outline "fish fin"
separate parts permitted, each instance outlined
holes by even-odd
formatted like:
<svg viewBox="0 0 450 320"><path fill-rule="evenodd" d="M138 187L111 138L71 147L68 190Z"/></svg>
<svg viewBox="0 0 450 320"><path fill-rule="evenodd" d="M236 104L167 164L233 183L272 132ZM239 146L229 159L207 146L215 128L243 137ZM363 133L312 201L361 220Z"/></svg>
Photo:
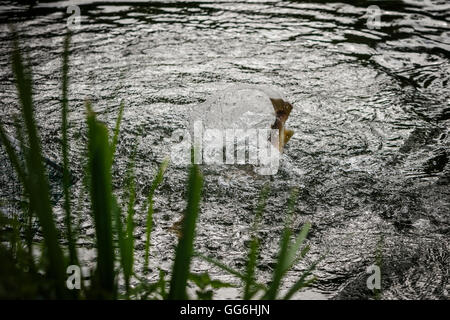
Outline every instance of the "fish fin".
<svg viewBox="0 0 450 320"><path fill-rule="evenodd" d="M289 129L285 129L284 132L284 144L286 145L293 135L294 133L294 131Z"/></svg>
<svg viewBox="0 0 450 320"><path fill-rule="evenodd" d="M277 118L279 116L285 117L283 118L287 119L289 115L292 110L293 106L288 102L287 102L282 99L276 99L270 98L276 114L277 114Z"/></svg>

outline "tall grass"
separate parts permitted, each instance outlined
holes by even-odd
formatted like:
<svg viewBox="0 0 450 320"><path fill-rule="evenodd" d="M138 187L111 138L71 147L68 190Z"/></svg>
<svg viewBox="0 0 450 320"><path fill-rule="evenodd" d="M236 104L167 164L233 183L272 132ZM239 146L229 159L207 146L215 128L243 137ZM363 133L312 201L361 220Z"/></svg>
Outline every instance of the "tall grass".
<svg viewBox="0 0 450 320"><path fill-rule="evenodd" d="M279 296L279 291L283 280L288 272L297 262L304 257L309 250L309 246L306 246L300 251L311 225L310 223L305 223L300 232L296 237L294 242L290 240L293 235L291 227L292 223L291 219L298 193L297 189L294 189L289 199L287 207L288 211L284 229L281 236L280 245L277 256L276 266L272 274L272 279L268 286L255 282L255 275L257 263L259 240L254 232L252 236L245 272L243 273L228 266L210 257L197 253L195 255L208 262L216 266L241 280L244 286L243 295L243 299L252 299L260 292L262 292L259 297L264 300L285 299L290 299L298 291L312 284L315 279L310 277L312 272L323 258L320 258L310 266L288 290L284 296ZM253 233L261 216L264 209L268 193L268 186L265 186L261 192L257 208L255 212L255 223L253 228Z"/></svg>
<svg viewBox="0 0 450 320"><path fill-rule="evenodd" d="M77 265L78 261L74 237L72 229L71 207L70 194L71 177L70 176L68 154L69 150L68 141L68 92L69 78L68 74L69 70L69 53L70 41L71 37L69 32L65 38L64 45L62 71L62 125L61 129L62 133L62 141L61 145L62 149L63 169L63 184L64 202L65 218L66 234L69 250L69 263L72 265Z"/></svg>
<svg viewBox="0 0 450 320"><path fill-rule="evenodd" d="M196 222L199 210L199 205L201 197L201 192L203 184L203 180L200 172L198 166L194 164L190 169L188 183L188 191L187 195L188 201L187 207L184 216L181 232L181 237L177 247L170 286L169 299L176 299L178 300L187 298L186 291L187 280L190 272L189 268L191 261L193 250L193 245L195 232Z"/></svg>
<svg viewBox="0 0 450 320"><path fill-rule="evenodd" d="M132 152L127 171L127 183L126 189L128 197L127 212L125 223L125 228L123 227L122 220L122 212L118 206L114 211L116 212L115 218L120 252L120 262L122 267L125 283L127 297L129 297L130 287L130 280L133 274L134 254L134 222L135 208L134 210L136 196L135 175L134 171L137 146L136 143Z"/></svg>
<svg viewBox="0 0 450 320"><path fill-rule="evenodd" d="M146 226L145 250L144 261L144 271L148 270L149 253L150 245L150 236L152 231L153 223L153 197L156 189L161 183L163 179L163 176L167 168L168 164L168 159L165 159L161 165L151 185L147 200L148 204L148 209L147 213Z"/></svg>
<svg viewBox="0 0 450 320"><path fill-rule="evenodd" d="M90 196L96 231L97 247L97 258L96 283L99 287L100 291L104 293L106 298L114 298L115 286L115 274L114 267L115 255L113 247L112 216L112 196L111 173L112 156L109 141L108 131L106 127L96 120L96 116L92 109L90 103L86 103L87 112L88 134L89 173L91 178L90 189Z"/></svg>
<svg viewBox="0 0 450 320"><path fill-rule="evenodd" d="M35 120L34 115L32 96L32 82L31 73L28 67L24 65L19 48L18 39L15 35L12 57L12 68L14 73L20 104L21 117L25 127L26 139L27 148L23 149L25 156L25 162L21 165L19 159L6 136L4 129L0 126L2 141L8 153L9 160L13 165L23 185L30 202L30 211L37 216L43 236L48 260L48 271L49 279L53 281L56 292L56 297L62 298L66 296L65 283L65 262L59 242L57 230L53 218L53 213L50 198L49 184L45 168L43 164L41 147Z"/></svg>
<svg viewBox="0 0 450 320"><path fill-rule="evenodd" d="M252 298L259 290L255 283L255 276L257 264L257 260L259 252L259 239L257 235L258 226L263 213L270 190L268 183L263 188L261 192L257 207L255 211L254 223L251 232L252 232L251 237L250 248L247 261L244 279L244 288L243 299L248 300Z"/></svg>
<svg viewBox="0 0 450 320"><path fill-rule="evenodd" d="M52 204L50 200L50 188L34 114L31 71L23 62L17 37L14 38L14 48L12 54L12 64L20 105L20 118L15 127L20 146L19 151L14 147L4 127L0 122L0 140L23 188L23 193L29 204L22 207L25 220L17 216L10 218L0 212L0 227L12 230L11 235L0 241L1 271L8 271L7 275L0 272L0 286L7 280L22 284L14 294L19 297L46 298L89 298L102 299L131 298L188 299L187 288L189 281L199 287L197 294L199 299L210 299L213 295L212 291L232 284L211 279L208 274L193 274L190 270L192 258L197 256L239 278L243 285L243 299L251 299L258 296L267 299L279 298L279 290L287 271L309 251L307 246L300 251L311 224L305 225L295 240L291 241L293 233L289 227L297 196L294 191L289 201L286 226L282 234L276 267L269 285L256 282L260 243L258 229L270 191L268 184L263 188L255 212L249 251L244 272L237 271L216 260L194 252L196 222L200 212L200 204L203 185L203 178L199 167L195 165L190 166L187 184L187 204L181 228L181 236L177 245L170 280L166 280L167 274L160 269L158 281L151 283L135 273L135 241L134 236L136 209L136 179L135 164L137 144L132 152L126 174L125 192L126 196L124 210L113 193L111 172L119 139L120 127L124 111L124 102L120 104L119 113L111 137L105 124L99 121L90 103L86 101L87 145L87 164L83 181L89 192L89 198L95 229L95 244L97 255L94 275L89 286L83 286L78 294L70 294L66 286L66 269L68 264L78 264L77 247L73 225L71 199L71 177L69 155L69 97L69 58L70 34L65 39L62 60L62 97L61 101L62 143L63 203L66 232L59 235L54 221ZM163 160L151 184L142 215L146 216L145 234L144 275L148 272L154 209L153 196L162 183L169 161ZM32 217L36 217L43 240L43 247L37 258L45 264L33 263ZM283 298L289 299L296 291L311 283L308 277L317 264L313 264L299 279ZM124 277L125 296L119 285L120 274ZM25 229L26 242L22 243L21 231ZM60 247L62 242L67 242L67 248ZM131 287L133 278L137 284ZM8 246L3 245L4 240L8 242Z"/></svg>

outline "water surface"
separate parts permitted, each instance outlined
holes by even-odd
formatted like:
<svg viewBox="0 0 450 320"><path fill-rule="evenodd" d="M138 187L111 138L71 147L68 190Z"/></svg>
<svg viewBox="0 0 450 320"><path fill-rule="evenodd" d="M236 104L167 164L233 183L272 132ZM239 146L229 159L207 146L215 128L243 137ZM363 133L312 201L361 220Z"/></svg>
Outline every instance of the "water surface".
<svg viewBox="0 0 450 320"><path fill-rule="evenodd" d="M123 186L125 169L134 143L138 144L137 164L139 201L142 205L158 165L170 151L171 135L175 130L187 128L190 112L216 91L237 83L278 86L295 107L287 123L296 132L285 150L278 173L271 177L257 176L245 167L222 167L204 166L205 187L196 240L196 249L238 268L244 267L254 204L262 185L270 180L272 193L261 224L262 252L258 277L266 283L272 270L286 211L286 201L292 187L299 188L300 194L293 227L297 232L306 220L313 224L307 242L312 247L305 260L294 267L284 286L290 286L307 266L326 253L315 273L318 279L305 297L348 298L370 298L374 296L366 287L366 268L375 262L377 250L382 258L382 299L422 298L443 299L449 297L449 216L450 208L449 185L450 61L450 4L445 1L307 1L238 1L108 2L80 1L41 3L31 7L3 1L0 10L0 102L1 121L11 128L18 106L10 65L11 35L7 25L13 24L20 33L23 47L31 61L34 77L35 102L46 155L59 163L61 54L67 19L66 8L71 4L79 4L82 17L80 29L75 31L72 41L70 79L70 116L71 156L74 174L81 178L83 146L86 142L84 101L90 98L100 118L112 128L122 99L126 105L114 176L117 192ZM168 230L180 218L184 207L186 168L171 165L155 200L155 228L152 236L151 267L154 271L148 278L155 279L157 269L170 270L177 237ZM86 264L92 264L95 252L92 248L93 225L85 202L74 200L79 205L81 235L78 242L84 246ZM145 215L138 215L136 238L138 262L143 260ZM368 27L367 7L376 3L382 10L380 27L373 29ZM216 278L233 280L219 270L197 260L192 264L195 272L210 271ZM15 193L8 176L2 175L2 198L10 199ZM83 198L81 179L74 186L74 199ZM2 167L7 164L2 150Z"/></svg>

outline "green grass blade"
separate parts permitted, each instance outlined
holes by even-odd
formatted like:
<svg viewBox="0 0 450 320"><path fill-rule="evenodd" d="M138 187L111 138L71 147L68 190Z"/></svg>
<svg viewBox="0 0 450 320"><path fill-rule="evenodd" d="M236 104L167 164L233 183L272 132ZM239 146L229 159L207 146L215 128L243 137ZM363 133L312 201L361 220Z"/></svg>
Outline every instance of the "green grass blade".
<svg viewBox="0 0 450 320"><path fill-rule="evenodd" d="M245 275L234 269L215 259L207 256L205 256L197 252L194 252L194 256L214 265L223 270L243 281L245 281ZM255 290L262 290L266 291L268 289L263 285L258 283L254 283Z"/></svg>
<svg viewBox="0 0 450 320"><path fill-rule="evenodd" d="M125 251L122 255L122 263L124 275L127 294L127 297L129 297L129 289L130 279L132 275L133 271L134 257L134 220L136 192L135 179L136 179L134 170L135 166L135 161L137 148L137 144L135 144L129 163L129 166L127 172L127 180L128 203L126 224L125 239Z"/></svg>
<svg viewBox="0 0 450 320"><path fill-rule="evenodd" d="M165 271L164 271L160 269L159 272L159 278L158 282L159 292L161 296L162 299L167 299L168 295L166 287L166 282L165 278L166 274Z"/></svg>
<svg viewBox="0 0 450 320"><path fill-rule="evenodd" d="M258 205L255 211L255 219L252 230L252 238L250 244L250 249L246 265L246 269L244 281L244 289L243 300L250 300L257 291L254 290L255 276L255 270L257 262L259 251L259 240L256 235L258 227L259 221L262 217L262 213L266 205L267 198L270 190L268 183L263 188L260 194Z"/></svg>
<svg viewBox="0 0 450 320"><path fill-rule="evenodd" d="M28 192L29 188L25 170L25 166L16 153L14 148L8 136L7 136L3 127L0 122L0 141L2 145L3 145L8 156L8 158L19 180L23 187L23 192L24 198L28 198ZM33 234L31 226L32 218L32 212L30 206L26 206L22 200L20 203L22 211L24 215L23 219L27 222L25 229L25 240L28 250L28 255L29 265L30 271L35 271L34 262L32 254L32 242ZM20 150L24 150L23 145L24 145L22 131L19 125L18 119L15 119L16 132L18 137L19 145ZM15 230L19 233L16 234L20 234L19 230ZM13 244L12 248L16 247ZM17 226L21 226L18 223Z"/></svg>
<svg viewBox="0 0 450 320"><path fill-rule="evenodd" d="M259 197L258 204L255 211L255 222L252 229L256 230L257 227L260 220L262 216L262 212L264 211L267 201L268 196L270 192L270 186L268 183L264 185L262 189Z"/></svg>
<svg viewBox="0 0 450 320"><path fill-rule="evenodd" d="M63 177L64 208L65 212L66 237L68 242L69 254L69 264L74 265L78 265L78 261L74 237L72 227L70 193L71 178L70 176L68 154L68 137L67 133L68 129L68 88L69 80L68 76L69 68L69 53L70 41L71 37L69 32L65 38L64 45L62 69L62 143Z"/></svg>
<svg viewBox="0 0 450 320"><path fill-rule="evenodd" d="M1 123L0 124L0 141L4 147L6 152L8 156L8 158L25 190L25 192L28 192L28 188L27 181L23 165L19 159L19 158L16 153Z"/></svg>
<svg viewBox="0 0 450 320"><path fill-rule="evenodd" d="M288 262L288 252L290 240L291 234L292 236L292 231L289 225L291 221L291 217L293 212L298 194L297 190L294 189L289 199L288 204L288 211L286 219L285 227L282 233L279 252L278 251L277 263L273 274L271 283L266 293L263 297L263 299L272 300L276 299L279 288L281 284L282 279L287 270Z"/></svg>
<svg viewBox="0 0 450 320"><path fill-rule="evenodd" d="M148 208L146 224L146 236L145 247L144 266L144 270L148 269L149 252L150 244L150 238L152 230L153 224L153 196L155 191L162 181L169 162L168 159L165 159L160 166L150 188L147 203L148 201Z"/></svg>
<svg viewBox="0 0 450 320"><path fill-rule="evenodd" d="M122 216L122 210L118 203L117 199L113 193L112 198L112 217L114 225L114 230L117 236L117 240L119 249L120 259L121 266L123 267L123 261L125 258L124 259L123 255L126 251L126 247L125 240L126 237L123 225Z"/></svg>
<svg viewBox="0 0 450 320"><path fill-rule="evenodd" d="M299 250L303 243L306 238L311 226L310 222L306 222L303 226L295 241L291 246L288 251L287 256L287 262L286 271L290 269L297 260L297 255Z"/></svg>
<svg viewBox="0 0 450 320"><path fill-rule="evenodd" d="M197 165L192 165L190 170L188 182L188 192L187 207L185 212L182 230L182 234L177 246L171 281L170 284L169 299L176 300L187 299L186 287L189 273L190 273L190 266L193 250L196 222L199 210L203 180L199 169Z"/></svg>
<svg viewBox="0 0 450 320"><path fill-rule="evenodd" d="M97 243L97 266L96 275L100 291L99 298L114 298L116 295L115 288L114 255L112 229L112 204L113 202L111 180L111 150L108 138L108 131L106 127L96 120L96 116L88 102L87 104L88 139L89 175L91 179L90 184L90 190L91 202L95 224Z"/></svg>
<svg viewBox="0 0 450 320"><path fill-rule="evenodd" d="M30 203L32 210L37 216L41 227L49 263L49 269L48 278L55 281L56 293L60 297L66 296L65 279L65 264L63 255L58 240L58 233L54 223L53 214L50 199L49 184L45 169L42 160L42 152L35 121L32 100L32 85L31 74L28 69L24 66L18 43L17 36L14 42L14 48L12 56L13 72L14 72L21 108L21 114L25 125L29 148L26 152L27 179L29 190Z"/></svg>
<svg viewBox="0 0 450 320"><path fill-rule="evenodd" d="M234 269L211 257L205 256L197 252L194 252L194 256L195 256L199 258L216 266L232 275L233 275L242 280L243 280L245 279L245 275Z"/></svg>
<svg viewBox="0 0 450 320"><path fill-rule="evenodd" d="M313 277L312 278L308 280L301 278L303 279L298 280L298 281L289 291L282 299L285 300L290 300L295 293L304 288L306 288L312 285L312 283L316 281L316 279L317 278Z"/></svg>
<svg viewBox="0 0 450 320"><path fill-rule="evenodd" d="M246 271L244 281L244 289L243 300L247 300L251 299L256 292L254 291L255 275L256 262L257 260L259 250L259 241L257 237L253 235L250 245L250 250L246 266Z"/></svg>
<svg viewBox="0 0 450 320"><path fill-rule="evenodd" d="M28 251L29 269L31 273L36 271L33 254L33 239L36 231L33 228L32 224L33 214L31 206L25 202L21 201L21 209L24 215L23 219L26 221L24 237ZM21 150L26 150L24 139L23 125L21 123L18 117L14 117L14 121L16 132L16 136L18 143L17 149ZM19 161L18 165L22 168L18 169L22 171L23 178L19 179L24 187L23 191L23 195L24 199L29 198L28 193L29 188L28 183L26 180L26 175L25 166L22 161Z"/></svg>
<svg viewBox="0 0 450 320"><path fill-rule="evenodd" d="M291 287L283 298L283 300L289 300L295 293L301 289L310 285L315 279L315 278L309 280L305 280L312 272L320 262L321 260L322 262L323 257L321 257L315 262L306 270L295 284Z"/></svg>
<svg viewBox="0 0 450 320"><path fill-rule="evenodd" d="M122 212L121 208L118 204L116 197L112 194L112 213L114 224L115 231L117 235L117 238L120 256L122 268L123 266L123 260L126 258L122 257L126 250L125 239L125 232L123 227L122 216Z"/></svg>
<svg viewBox="0 0 450 320"><path fill-rule="evenodd" d="M280 244L280 248L278 254L277 263L274 271L272 276L272 280L268 289L266 293L263 297L263 299L272 300L276 299L276 298L281 281L284 274L286 257L287 257L287 253L289 241L291 234L290 230L287 227L283 232Z"/></svg>
<svg viewBox="0 0 450 320"><path fill-rule="evenodd" d="M112 152L111 150L112 158L111 162L112 161L114 160L115 153L118 141L119 134L120 130L120 127L123 115L124 107L125 105L123 101L122 101L120 105L118 117L115 124L114 133L111 146Z"/></svg>

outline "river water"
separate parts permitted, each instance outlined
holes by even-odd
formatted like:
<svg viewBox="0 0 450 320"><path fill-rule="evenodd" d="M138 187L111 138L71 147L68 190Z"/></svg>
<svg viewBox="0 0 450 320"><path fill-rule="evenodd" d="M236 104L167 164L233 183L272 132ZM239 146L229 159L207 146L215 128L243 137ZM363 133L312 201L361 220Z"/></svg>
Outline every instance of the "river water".
<svg viewBox="0 0 450 320"><path fill-rule="evenodd" d="M433 0L423 1L399 1L307 1L172 1L168 2L80 1L43 2L32 6L2 1L0 7L0 110L2 122L10 129L19 107L10 66L11 33L7 25L14 25L21 36L21 45L31 61L34 78L35 104L46 156L59 164L61 59L62 45L69 15L65 12L70 5L80 6L81 22L72 39L70 79L70 126L72 171L78 180L73 187L80 229L79 245L83 247L85 264L92 265L95 253L92 244L93 229L81 183L83 147L86 141L84 100L91 100L100 118L113 128L121 100L125 102L125 109L114 172L114 187L118 194L124 183L124 174L133 145L137 143L138 207L136 242L138 272L142 270L145 217L141 208L158 165L169 154L174 130L187 128L190 112L217 91L238 83L275 86L281 89L294 107L287 124L296 132L285 149L277 175L261 177L245 166L201 166L206 182L197 230L196 249L241 270L244 265L257 197L263 185L270 181L271 194L260 225L262 248L258 277L263 282L269 281L286 212L286 201L292 188L297 187L300 193L292 227L298 232L306 220L313 224L306 242L312 247L305 259L293 268L283 285L287 289L311 263L326 254L314 273L318 280L299 298L364 299L374 297L366 285L368 267L381 259L381 297L385 299L449 299L450 197L449 133L450 115L450 2ZM185 206L184 198L187 168L173 164L169 166L165 179L155 197L155 224L152 240L150 279L156 279L158 267L169 272L177 237L168 229L180 218ZM214 278L236 281L218 269L195 259L192 268L196 272L209 271ZM2 175L2 199L14 197L10 176ZM57 202L57 219L62 220L61 207ZM2 149L2 167L8 168Z"/></svg>

